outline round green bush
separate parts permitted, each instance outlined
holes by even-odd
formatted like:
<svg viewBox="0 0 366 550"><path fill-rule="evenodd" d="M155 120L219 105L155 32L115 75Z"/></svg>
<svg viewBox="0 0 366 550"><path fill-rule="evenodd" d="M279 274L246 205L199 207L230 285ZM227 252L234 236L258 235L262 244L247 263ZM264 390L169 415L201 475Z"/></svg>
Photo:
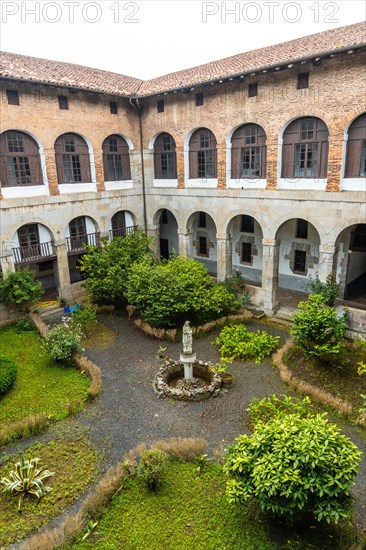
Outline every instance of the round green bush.
<svg viewBox="0 0 366 550"><path fill-rule="evenodd" d="M17 367L15 363L9 359L4 357L0 357L0 396L2 396L8 392L15 381L17 374Z"/></svg>

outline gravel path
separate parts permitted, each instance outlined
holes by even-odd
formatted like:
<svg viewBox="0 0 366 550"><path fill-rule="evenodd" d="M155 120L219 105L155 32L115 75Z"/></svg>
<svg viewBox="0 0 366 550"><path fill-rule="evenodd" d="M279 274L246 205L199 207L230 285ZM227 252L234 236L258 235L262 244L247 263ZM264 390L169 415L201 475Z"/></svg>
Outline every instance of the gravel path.
<svg viewBox="0 0 366 550"><path fill-rule="evenodd" d="M80 413L40 436L23 440L17 447L27 447L34 442L52 438L65 423L68 429L87 427L93 444L102 450L105 456L104 467L116 463L126 451L140 443L173 437L198 437L206 440L211 453L220 452L240 434L248 432L246 425L247 416L246 409L253 397L263 397L272 393L296 395L280 380L277 370L272 367L269 359L258 365L254 363L235 363L229 368L235 377L232 388L218 397L199 403L187 403L158 398L153 390L152 383L159 363L155 355L161 343L143 334L126 317L100 316L100 320L113 329L117 335L114 343L107 348L89 349L84 353L102 369L103 390L100 396ZM359 528L366 529L366 477L365 470L366 438L364 429L345 424L340 427L356 444L364 454L354 493L356 509L356 520ZM217 361L219 357L215 346L211 344L216 334L212 334L194 341L197 359ZM181 343L168 343L167 355L178 359ZM275 328L266 327L269 331L285 340L287 334ZM11 449L4 449L9 453Z"/></svg>

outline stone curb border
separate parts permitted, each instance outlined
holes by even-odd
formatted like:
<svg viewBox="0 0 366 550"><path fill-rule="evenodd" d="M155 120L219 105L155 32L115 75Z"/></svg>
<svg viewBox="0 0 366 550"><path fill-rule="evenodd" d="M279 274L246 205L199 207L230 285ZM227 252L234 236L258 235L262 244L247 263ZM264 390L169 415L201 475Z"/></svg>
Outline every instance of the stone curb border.
<svg viewBox="0 0 366 550"><path fill-rule="evenodd" d="M232 323L255 319L255 317L252 312L246 310L240 314L233 314L219 318L219 319L209 322L197 327L192 327L192 334L195 335L204 334L221 327L227 322L232 322ZM135 326L146 334L160 340L176 341L178 329L159 329L151 326L140 318L133 319ZM131 309L127 309L130 318L132 316ZM127 308L131 308L131 306L127 306Z"/></svg>
<svg viewBox="0 0 366 550"><path fill-rule="evenodd" d="M281 380L301 393L309 395L319 402L329 405L341 414L350 415L354 410L351 404L343 401L329 392L309 383L305 382L294 375L283 362L283 358L286 352L294 346L293 340L289 339L272 357L274 365L278 368ZM364 412L359 415L356 420L356 423L362 426L366 426L366 413Z"/></svg>

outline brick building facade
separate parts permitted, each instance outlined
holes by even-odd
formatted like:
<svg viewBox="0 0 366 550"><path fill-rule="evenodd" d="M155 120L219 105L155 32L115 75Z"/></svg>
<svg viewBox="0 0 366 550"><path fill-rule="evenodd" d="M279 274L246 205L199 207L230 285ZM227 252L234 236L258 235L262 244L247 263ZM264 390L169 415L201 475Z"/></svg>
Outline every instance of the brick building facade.
<svg viewBox="0 0 366 550"><path fill-rule="evenodd" d="M3 272L21 265L33 265L47 290L56 289L59 296L71 301L79 296L80 278L76 263L85 241L95 245L103 234L111 238L140 225L154 238L156 254L166 256L174 250L204 262L211 273L221 279L241 271L255 304L271 315L281 304L281 289L302 290L309 275L334 273L341 285L340 296L353 308L362 310L365 299L366 277L366 176L365 26L356 24L236 56L147 81L73 65L6 53L1 56L0 178L1 182L1 265Z"/></svg>

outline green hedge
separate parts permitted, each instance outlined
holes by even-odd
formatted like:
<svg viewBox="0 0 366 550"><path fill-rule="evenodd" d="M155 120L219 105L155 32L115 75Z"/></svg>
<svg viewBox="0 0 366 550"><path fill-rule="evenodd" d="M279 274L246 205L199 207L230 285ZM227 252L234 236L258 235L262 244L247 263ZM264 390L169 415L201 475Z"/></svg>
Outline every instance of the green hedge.
<svg viewBox="0 0 366 550"><path fill-rule="evenodd" d="M4 357L0 357L0 396L4 395L8 392L15 381L17 374L17 367L15 363L9 359Z"/></svg>

